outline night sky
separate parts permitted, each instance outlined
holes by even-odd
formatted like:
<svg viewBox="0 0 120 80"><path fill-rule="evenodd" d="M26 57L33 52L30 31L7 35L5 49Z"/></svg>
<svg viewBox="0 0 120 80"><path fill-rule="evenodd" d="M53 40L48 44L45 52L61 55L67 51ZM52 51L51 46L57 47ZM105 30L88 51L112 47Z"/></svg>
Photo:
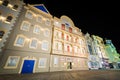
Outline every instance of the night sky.
<svg viewBox="0 0 120 80"><path fill-rule="evenodd" d="M120 32L117 24L117 27L116 24L115 20L116 16L116 12L117 8L116 5L113 4L113 2L99 2L101 1L94 2L88 1L90 2L86 1L88 2L83 2L79 0L75 0L75 3L74 0L24 0L25 3L34 4L44 4L47 9L50 13L50 14L59 18L63 15L65 15L69 17L74 22L75 26L81 29L81 30L84 34L88 32L89 34L93 35L97 35L103 38L103 39L108 38L106 39L111 39L114 45L119 52L120 49L120 42L119 38Z"/></svg>

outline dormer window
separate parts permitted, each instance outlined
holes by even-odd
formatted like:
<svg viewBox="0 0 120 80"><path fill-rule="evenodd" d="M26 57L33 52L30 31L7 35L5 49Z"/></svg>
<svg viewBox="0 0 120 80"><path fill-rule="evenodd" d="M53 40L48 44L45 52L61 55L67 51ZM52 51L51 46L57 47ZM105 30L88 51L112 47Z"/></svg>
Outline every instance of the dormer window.
<svg viewBox="0 0 120 80"><path fill-rule="evenodd" d="M5 32L4 31L0 31L0 40L1 42L3 35L4 37Z"/></svg>
<svg viewBox="0 0 120 80"><path fill-rule="evenodd" d="M4 0L2 4L5 6L8 6L9 1L5 0Z"/></svg>
<svg viewBox="0 0 120 80"><path fill-rule="evenodd" d="M7 22L11 22L13 18L12 16L8 16L6 19Z"/></svg>
<svg viewBox="0 0 120 80"><path fill-rule="evenodd" d="M14 5L13 8L13 9L17 10L18 9L18 5Z"/></svg>

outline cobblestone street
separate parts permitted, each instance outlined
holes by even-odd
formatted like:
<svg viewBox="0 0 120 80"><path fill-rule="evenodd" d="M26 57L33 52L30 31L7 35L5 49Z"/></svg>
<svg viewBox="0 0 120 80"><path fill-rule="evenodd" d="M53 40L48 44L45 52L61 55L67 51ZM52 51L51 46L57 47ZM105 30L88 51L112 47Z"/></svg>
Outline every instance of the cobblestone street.
<svg viewBox="0 0 120 80"><path fill-rule="evenodd" d="M54 72L42 73L26 74L0 74L0 80L120 80L120 70L83 70L79 71L72 71L58 72Z"/></svg>

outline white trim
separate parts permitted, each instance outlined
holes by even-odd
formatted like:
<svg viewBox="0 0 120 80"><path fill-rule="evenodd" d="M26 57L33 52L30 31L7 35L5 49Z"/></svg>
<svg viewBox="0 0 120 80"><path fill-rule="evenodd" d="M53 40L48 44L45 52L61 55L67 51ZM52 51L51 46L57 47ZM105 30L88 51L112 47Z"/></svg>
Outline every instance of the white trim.
<svg viewBox="0 0 120 80"><path fill-rule="evenodd" d="M26 37L23 35L19 34L19 36L18 34L15 40L14 45L15 46L23 47L24 46ZM25 38L24 39L24 40L22 44L23 45L17 44L16 44L19 37Z"/></svg>
<svg viewBox="0 0 120 80"><path fill-rule="evenodd" d="M36 63L37 59L33 56L27 56L23 58L22 57L22 61L19 72L20 75L23 67L23 65L25 60L35 60L35 62L33 68L33 73L35 73Z"/></svg>
<svg viewBox="0 0 120 80"><path fill-rule="evenodd" d="M9 56L6 63L4 67L6 69L16 69L18 65L20 57L21 56ZM15 58L17 58L17 62L14 62L17 64L15 66L11 67L8 66L9 61L12 57Z"/></svg>

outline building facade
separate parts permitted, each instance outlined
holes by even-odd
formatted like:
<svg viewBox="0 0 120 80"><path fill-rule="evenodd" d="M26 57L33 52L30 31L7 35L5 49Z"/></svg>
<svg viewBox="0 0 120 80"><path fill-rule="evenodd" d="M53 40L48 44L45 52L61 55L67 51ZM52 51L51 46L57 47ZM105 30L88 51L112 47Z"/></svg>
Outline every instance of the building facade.
<svg viewBox="0 0 120 80"><path fill-rule="evenodd" d="M43 4L37 5L33 5L25 4L21 1L16 0L12 1L4 0L0 2L0 8L1 12L0 17L0 24L1 22L0 29L0 46L1 52L0 65L0 69L1 73L7 74L10 73L21 73L19 74L30 73L44 72L55 71L61 71L66 70L64 71L71 70L88 70L87 59L88 61L88 54L86 48L86 43L85 38L83 34L79 28L75 27L72 21L69 17L65 16L61 16L61 18L53 17L45 7ZM11 12L10 14L13 15L12 17L7 15Z"/></svg>
<svg viewBox="0 0 120 80"><path fill-rule="evenodd" d="M7 45L7 40L9 40L9 36L11 32L13 29L13 27L17 20L19 16L21 10L24 4L22 1L14 0L8 1L10 0L0 0L0 58L2 55L2 51L4 50L5 46L6 43Z"/></svg>
<svg viewBox="0 0 120 80"><path fill-rule="evenodd" d="M120 67L120 54L118 54L116 49L112 42L112 40L106 39L105 42L105 49L109 58L109 64L110 68L115 69L119 69Z"/></svg>
<svg viewBox="0 0 120 80"><path fill-rule="evenodd" d="M103 38L99 37L101 36L92 35L94 41L95 51L96 49L96 54L98 54L99 58L100 68L103 69L108 69L109 67L109 61L108 63L109 59L106 52L104 43Z"/></svg>
<svg viewBox="0 0 120 80"><path fill-rule="evenodd" d="M9 36L9 40L8 40L6 45L5 46L4 50L2 52L2 56L0 65L0 69L1 73L30 73L43 72L47 72L49 71L50 55L51 49L52 31L52 25L51 20L52 22L52 17L49 12L45 9L44 5L40 4L42 5L24 5L19 13L19 16L15 19L17 19L15 23L14 24L10 23L9 25L12 25L13 29L10 34ZM3 10L7 11L6 9ZM11 14L14 13L13 11ZM3 38L4 40L4 35ZM41 9L42 7L42 11ZM16 13L15 14L16 16Z"/></svg>
<svg viewBox="0 0 120 80"><path fill-rule="evenodd" d="M88 65L89 69L99 69L100 67L100 63L98 54L96 52L93 39L89 33L86 33L85 36L87 43L88 50L87 48L88 52L88 56L89 54L88 59Z"/></svg>
<svg viewBox="0 0 120 80"><path fill-rule="evenodd" d="M56 71L73 70L88 70L87 59L88 61L88 56L86 44L86 40L83 34L79 28L75 27L73 21L68 17L64 15L60 17L60 19L56 17L54 17L53 26L54 24L53 31L53 41L51 57L50 70L52 71Z"/></svg>

